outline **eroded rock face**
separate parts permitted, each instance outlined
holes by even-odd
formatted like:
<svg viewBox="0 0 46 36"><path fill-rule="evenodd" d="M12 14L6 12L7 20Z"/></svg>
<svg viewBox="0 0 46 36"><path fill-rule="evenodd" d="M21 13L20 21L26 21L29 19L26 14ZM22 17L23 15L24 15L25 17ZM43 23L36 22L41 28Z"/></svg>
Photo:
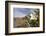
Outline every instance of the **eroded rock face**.
<svg viewBox="0 0 46 36"><path fill-rule="evenodd" d="M30 24L28 22L27 17L22 17L24 18L14 18L14 25L15 23L14 27L30 27Z"/></svg>

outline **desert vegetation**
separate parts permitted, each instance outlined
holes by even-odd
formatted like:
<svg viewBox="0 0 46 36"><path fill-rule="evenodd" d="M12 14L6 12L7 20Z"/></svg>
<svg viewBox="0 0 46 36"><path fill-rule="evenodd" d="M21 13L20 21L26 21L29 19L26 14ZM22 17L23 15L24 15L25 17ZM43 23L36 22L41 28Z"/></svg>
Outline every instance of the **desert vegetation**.
<svg viewBox="0 0 46 36"><path fill-rule="evenodd" d="M39 12L40 12L38 8L36 11L35 9L33 14L32 12L33 18L34 19L31 19L32 17L29 12L25 17L20 18L18 17L19 18L14 18L14 25L15 23L14 27L39 27L39 16L40 18ZM34 13L35 13L35 14L34 15Z"/></svg>

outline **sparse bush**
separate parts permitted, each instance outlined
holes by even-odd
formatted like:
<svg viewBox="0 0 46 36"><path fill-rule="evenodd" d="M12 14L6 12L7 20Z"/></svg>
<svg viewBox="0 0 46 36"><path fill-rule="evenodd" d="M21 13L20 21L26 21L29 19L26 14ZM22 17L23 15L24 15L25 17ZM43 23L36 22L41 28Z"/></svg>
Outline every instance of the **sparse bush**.
<svg viewBox="0 0 46 36"><path fill-rule="evenodd" d="M30 20L29 23L31 27L38 27L39 26L39 22L36 20Z"/></svg>

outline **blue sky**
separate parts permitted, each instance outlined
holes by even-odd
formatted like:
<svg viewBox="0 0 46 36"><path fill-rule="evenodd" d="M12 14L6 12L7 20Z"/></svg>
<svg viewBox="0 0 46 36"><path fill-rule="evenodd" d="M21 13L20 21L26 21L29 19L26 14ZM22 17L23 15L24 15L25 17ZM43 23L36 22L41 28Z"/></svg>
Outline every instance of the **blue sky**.
<svg viewBox="0 0 46 36"><path fill-rule="evenodd" d="M27 8L13 8L13 16L16 17L23 17L30 13L31 14L34 10L35 9Z"/></svg>

